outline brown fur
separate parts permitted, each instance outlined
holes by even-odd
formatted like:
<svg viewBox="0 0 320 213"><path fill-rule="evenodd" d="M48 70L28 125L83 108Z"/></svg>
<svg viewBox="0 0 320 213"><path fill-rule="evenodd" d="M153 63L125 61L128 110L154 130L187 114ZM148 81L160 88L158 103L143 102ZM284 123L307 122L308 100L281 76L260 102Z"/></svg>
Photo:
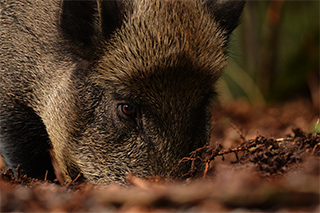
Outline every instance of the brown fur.
<svg viewBox="0 0 320 213"><path fill-rule="evenodd" d="M49 170L49 177L54 178L48 150L52 148L62 172L68 181L72 180L81 172L86 179L96 184L125 183L125 176L130 172L138 176L167 175L180 159L193 150L207 142L209 138L209 109L215 98L215 84L226 64L226 46L230 33L235 27L244 4L242 1L214 1L210 2L186 1L127 1L115 2L93 1L83 2L65 1L13 1L5 0L1 5L1 29L0 112L1 132L0 150L9 168L20 164L25 173L37 177L45 174L45 170ZM135 107L136 113L134 118L124 115L119 109L120 104L128 104ZM186 168L182 168L172 175L178 177Z"/></svg>

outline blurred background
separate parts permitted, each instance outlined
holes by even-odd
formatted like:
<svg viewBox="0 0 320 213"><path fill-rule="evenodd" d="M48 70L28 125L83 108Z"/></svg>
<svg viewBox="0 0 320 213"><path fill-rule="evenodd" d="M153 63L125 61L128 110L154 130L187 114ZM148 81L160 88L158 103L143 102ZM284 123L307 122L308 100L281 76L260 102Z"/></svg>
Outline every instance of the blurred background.
<svg viewBox="0 0 320 213"><path fill-rule="evenodd" d="M229 57L228 66L220 83L219 90L222 104L226 102L237 100L245 100L254 105L264 105L276 102L281 102L292 99L301 98L305 98L311 101L314 107L319 107L319 21L320 3L316 0L295 1L287 0L251 1L249 0L242 16L241 23L234 32L231 38L229 48Z"/></svg>

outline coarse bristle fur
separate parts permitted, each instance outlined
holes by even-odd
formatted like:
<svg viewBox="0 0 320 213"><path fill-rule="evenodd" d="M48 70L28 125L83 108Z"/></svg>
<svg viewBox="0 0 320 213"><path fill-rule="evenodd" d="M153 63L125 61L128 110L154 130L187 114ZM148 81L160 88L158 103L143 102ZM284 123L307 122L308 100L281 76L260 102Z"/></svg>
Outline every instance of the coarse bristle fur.
<svg viewBox="0 0 320 213"><path fill-rule="evenodd" d="M49 179L55 178L51 160L56 160L66 182L75 179L80 172L86 180L96 184L126 183L126 176L130 173L143 177L159 175L166 177L182 157L205 144L209 139L210 117L210 107L216 97L215 86L226 64L226 49L230 34L236 26L245 1L220 0L214 1L198 1L194 0L182 1L163 0L155 1L142 0L126 1L32 1L22 0L13 1L5 0L0 6L1 14L0 51L0 151L8 167L15 168L19 165L23 172L33 177L43 177L47 170ZM188 170L187 166L182 166L170 175L174 178L179 177Z"/></svg>

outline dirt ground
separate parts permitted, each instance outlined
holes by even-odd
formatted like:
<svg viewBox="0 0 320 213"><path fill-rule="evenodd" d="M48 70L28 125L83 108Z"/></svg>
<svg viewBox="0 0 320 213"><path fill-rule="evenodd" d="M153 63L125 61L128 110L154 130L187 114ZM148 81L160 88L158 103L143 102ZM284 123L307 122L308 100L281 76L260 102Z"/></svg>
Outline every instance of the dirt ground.
<svg viewBox="0 0 320 213"><path fill-rule="evenodd" d="M190 166L190 171L179 180L171 180L165 177L155 177L147 179L141 179L133 175L128 176L129 187L114 185L103 187L98 187L77 181L67 184L52 183L48 181L42 181L15 174L10 170L1 170L0 178L0 212L7 212L143 212L320 212L320 124L316 124L319 117L319 108L307 100L301 99L262 107L253 107L244 102L236 102L213 108L212 129L211 143L193 152L189 156L180 160L180 165L186 163Z"/></svg>

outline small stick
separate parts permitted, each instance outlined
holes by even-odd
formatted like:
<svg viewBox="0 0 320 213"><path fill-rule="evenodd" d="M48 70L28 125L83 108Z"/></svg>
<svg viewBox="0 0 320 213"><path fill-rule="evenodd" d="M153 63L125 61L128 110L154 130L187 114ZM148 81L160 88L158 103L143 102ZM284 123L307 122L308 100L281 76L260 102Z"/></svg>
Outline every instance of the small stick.
<svg viewBox="0 0 320 213"><path fill-rule="evenodd" d="M294 138L278 138L280 139L275 139L276 142L291 141L294 141Z"/></svg>
<svg viewBox="0 0 320 213"><path fill-rule="evenodd" d="M243 147L236 147L238 148L231 149L225 150L227 151L222 151L217 153L217 156L220 155L228 154L232 152L241 151L245 148Z"/></svg>
<svg viewBox="0 0 320 213"><path fill-rule="evenodd" d="M19 178L20 174L20 165L21 164L17 165L17 170L16 177Z"/></svg>
<svg viewBox="0 0 320 213"><path fill-rule="evenodd" d="M47 181L48 170L46 170L45 176L44 180Z"/></svg>
<svg viewBox="0 0 320 213"><path fill-rule="evenodd" d="M207 160L206 163L206 165L204 173L203 178L206 178L206 175L208 171L209 167L210 160Z"/></svg>
<svg viewBox="0 0 320 213"><path fill-rule="evenodd" d="M237 152L234 152L236 157L237 161L239 161L239 158Z"/></svg>
<svg viewBox="0 0 320 213"><path fill-rule="evenodd" d="M230 123L230 124L237 132L243 141L246 141L246 139L243 135L242 133L236 125L231 122Z"/></svg>
<svg viewBox="0 0 320 213"><path fill-rule="evenodd" d="M315 135L316 130L319 124L319 119L317 119L317 121L315 125L314 132L313 130L313 135Z"/></svg>
<svg viewBox="0 0 320 213"><path fill-rule="evenodd" d="M312 155L314 155L316 150L320 145L320 143L319 143L315 145L312 151Z"/></svg>
<svg viewBox="0 0 320 213"><path fill-rule="evenodd" d="M81 171L77 176L72 182L73 183L74 183L80 178L81 174Z"/></svg>

